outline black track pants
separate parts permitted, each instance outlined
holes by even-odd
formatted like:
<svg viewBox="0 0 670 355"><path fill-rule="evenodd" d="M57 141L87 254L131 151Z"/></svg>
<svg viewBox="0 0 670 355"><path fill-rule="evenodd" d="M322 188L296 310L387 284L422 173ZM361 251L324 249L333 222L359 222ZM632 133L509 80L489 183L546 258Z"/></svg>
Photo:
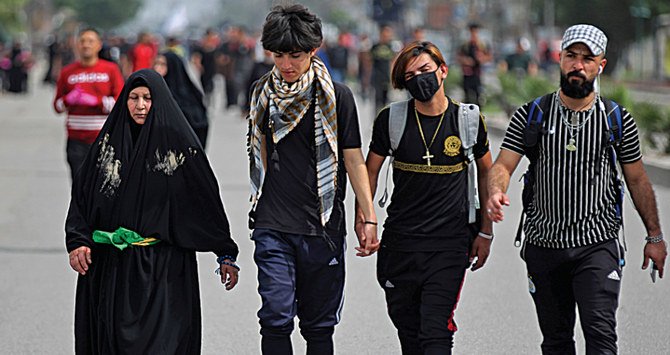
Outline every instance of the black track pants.
<svg viewBox="0 0 670 355"><path fill-rule="evenodd" d="M378 281L385 292L389 316L397 329L403 354L451 354L453 335L457 328L453 318L468 263L468 256L466 252L443 251L433 252L401 252L382 248L378 254L377 269Z"/></svg>
<svg viewBox="0 0 670 355"><path fill-rule="evenodd" d="M616 315L622 275L623 252L617 240L610 240L596 245L567 249L549 249L526 244L522 255L526 260L529 282L529 290L534 301L543 338L542 346L542 354L575 354L574 336L575 316L575 306L577 306L586 344L586 354L617 354Z"/></svg>

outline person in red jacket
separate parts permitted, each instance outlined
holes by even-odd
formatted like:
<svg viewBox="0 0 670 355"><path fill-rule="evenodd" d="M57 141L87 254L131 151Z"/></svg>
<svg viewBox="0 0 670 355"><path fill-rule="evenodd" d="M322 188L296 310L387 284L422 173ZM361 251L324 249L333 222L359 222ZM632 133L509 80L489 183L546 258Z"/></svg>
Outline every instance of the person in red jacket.
<svg viewBox="0 0 670 355"><path fill-rule="evenodd" d="M63 68L57 82L57 90L53 104L57 113L67 112L67 118L66 122L68 135L66 151L72 179L92 144L96 138L123 87L124 82L121 72L116 64L99 58L98 54L102 47L102 41L99 32L92 28L86 28L79 33L77 48L79 60Z"/></svg>
<svg viewBox="0 0 670 355"><path fill-rule="evenodd" d="M132 71L134 72L143 69L151 69L153 65L153 62L157 54L157 47L153 40L153 36L149 33L145 32L141 32L138 36L138 41L132 49L131 54L132 62L133 66Z"/></svg>

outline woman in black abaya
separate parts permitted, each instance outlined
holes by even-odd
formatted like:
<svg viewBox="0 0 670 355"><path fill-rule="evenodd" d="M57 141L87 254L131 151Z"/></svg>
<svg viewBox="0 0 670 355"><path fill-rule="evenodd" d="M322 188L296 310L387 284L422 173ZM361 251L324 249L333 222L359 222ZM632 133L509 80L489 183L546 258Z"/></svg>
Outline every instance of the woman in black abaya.
<svg viewBox="0 0 670 355"><path fill-rule="evenodd" d="M200 144L160 75L152 70L140 70L129 77L120 96L73 182L72 197L66 223L66 244L72 268L80 273L77 284L75 311L75 351L81 354L199 354L201 346L201 316L196 251L217 253L222 281L229 290L237 284L239 267L234 263L239 250L231 237L216 179Z"/></svg>
<svg viewBox="0 0 670 355"><path fill-rule="evenodd" d="M208 124L207 109L203 102L203 95L200 90L192 81L188 75L183 59L173 52L167 51L156 56L154 62L153 69L162 75L174 97L202 144L203 148L206 146L206 141L209 127Z"/></svg>

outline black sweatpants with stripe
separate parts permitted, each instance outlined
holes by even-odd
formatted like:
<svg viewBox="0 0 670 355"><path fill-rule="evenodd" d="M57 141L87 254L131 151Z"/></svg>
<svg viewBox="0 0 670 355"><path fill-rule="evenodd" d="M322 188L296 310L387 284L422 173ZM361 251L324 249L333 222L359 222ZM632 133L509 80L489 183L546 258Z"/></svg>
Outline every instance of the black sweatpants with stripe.
<svg viewBox="0 0 670 355"><path fill-rule="evenodd" d="M454 314L469 262L467 252L446 251L424 252L409 252L390 250L382 246L378 254L377 267L378 282L385 291L388 313L397 330L403 354L451 354L454 333L457 329L454 319Z"/></svg>
<svg viewBox="0 0 670 355"><path fill-rule="evenodd" d="M552 249L535 246L527 243L522 251L522 257L526 260L528 274L529 290L535 304L539 323L543 336L542 353L546 355L553 354L569 355L576 354L574 338L574 329L576 317L575 306L577 306L586 344L586 354L608 355L617 353L616 313L622 275L623 251L617 239L593 245L567 249Z"/></svg>

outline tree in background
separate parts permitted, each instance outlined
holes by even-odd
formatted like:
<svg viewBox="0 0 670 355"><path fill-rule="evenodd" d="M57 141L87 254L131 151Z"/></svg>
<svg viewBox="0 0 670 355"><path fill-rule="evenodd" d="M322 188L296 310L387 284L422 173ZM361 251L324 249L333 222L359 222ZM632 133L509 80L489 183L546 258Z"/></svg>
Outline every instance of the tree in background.
<svg viewBox="0 0 670 355"><path fill-rule="evenodd" d="M9 33L20 32L25 21L25 14L22 9L28 0L0 0L0 42L4 42L8 40Z"/></svg>
<svg viewBox="0 0 670 355"><path fill-rule="evenodd" d="M55 0L54 4L56 8L71 8L76 12L76 16L78 20L89 25L105 30L113 29L134 17L141 4L141 0Z"/></svg>
<svg viewBox="0 0 670 355"><path fill-rule="evenodd" d="M607 35L610 40L607 47L608 64L605 68L606 72L615 68L618 61L630 44L641 38L653 35L655 22L658 15L670 12L670 2L653 0L621 0L617 1L605 0L592 0L588 1L578 0L532 0L532 8L536 10L536 18L542 18L545 6L553 4L555 8L555 23L560 28L565 28L578 23L589 23L601 28Z"/></svg>

